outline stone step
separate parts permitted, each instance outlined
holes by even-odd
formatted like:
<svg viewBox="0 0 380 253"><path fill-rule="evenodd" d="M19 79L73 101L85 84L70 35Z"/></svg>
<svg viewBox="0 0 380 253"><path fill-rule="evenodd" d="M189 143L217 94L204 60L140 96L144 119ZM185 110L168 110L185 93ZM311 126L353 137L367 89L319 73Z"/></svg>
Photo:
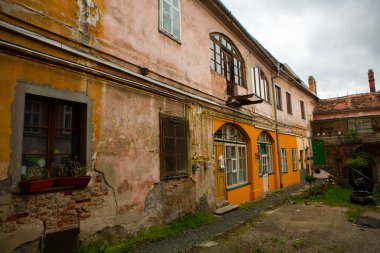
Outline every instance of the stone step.
<svg viewBox="0 0 380 253"><path fill-rule="evenodd" d="M216 209L223 208L221 207L228 206L229 205L229 201L228 200L224 200L222 201L217 203L216 205Z"/></svg>
<svg viewBox="0 0 380 253"><path fill-rule="evenodd" d="M238 209L239 207L239 205L229 205L222 207L215 210L214 213L214 214L219 215L223 215Z"/></svg>

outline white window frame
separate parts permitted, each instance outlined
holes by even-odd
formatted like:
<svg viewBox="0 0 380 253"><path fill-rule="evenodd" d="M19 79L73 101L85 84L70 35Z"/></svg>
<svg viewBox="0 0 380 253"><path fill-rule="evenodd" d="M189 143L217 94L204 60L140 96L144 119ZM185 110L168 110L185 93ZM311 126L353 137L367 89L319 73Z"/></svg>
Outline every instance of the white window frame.
<svg viewBox="0 0 380 253"><path fill-rule="evenodd" d="M263 134L265 134L265 140L257 140L258 154L257 152L258 158L258 162L259 176L263 176L264 172L263 165L263 154L261 153L260 144L265 144L266 152L266 158L268 163L266 164L267 166L267 174L273 174L273 165L272 158L273 160L272 149L272 143L269 138L268 134L267 134L263 132L259 135L259 137Z"/></svg>
<svg viewBox="0 0 380 253"><path fill-rule="evenodd" d="M225 155L226 175L226 185L227 189L230 188L236 187L240 185L245 184L248 182L248 178L247 157L247 149L246 145L239 144L225 143ZM240 160L239 153L238 149L241 147L244 148L244 154L245 158L244 160L245 166L245 176L246 180L243 181L240 177ZM235 149L235 158L228 158L227 155L227 147L234 147ZM236 179L236 184L228 184L228 174L236 174L237 180ZM232 172L228 172L228 164L227 159L231 159L231 164L233 164L235 160L236 164L236 168L235 170L232 166L231 171Z"/></svg>
<svg viewBox="0 0 380 253"><path fill-rule="evenodd" d="M297 169L297 149L295 148L290 149L292 150L292 161L293 171L297 171L298 167Z"/></svg>
<svg viewBox="0 0 380 253"><path fill-rule="evenodd" d="M159 30L165 34L178 42L181 42L181 36L182 32L181 27L181 1L177 0L178 2L178 8L174 6L173 1L176 1L174 0L160 0L160 4L159 9L160 7L160 13L159 18L160 16L159 25ZM163 23L164 21L164 11L163 6L164 2L170 5L170 20L171 22L170 27L170 31L166 30ZM174 21L173 14L176 10L177 11L179 16L179 21L178 19L179 25L179 36L175 35L174 32Z"/></svg>
<svg viewBox="0 0 380 253"><path fill-rule="evenodd" d="M282 173L287 173L288 171L287 155L286 148L281 148L281 161Z"/></svg>

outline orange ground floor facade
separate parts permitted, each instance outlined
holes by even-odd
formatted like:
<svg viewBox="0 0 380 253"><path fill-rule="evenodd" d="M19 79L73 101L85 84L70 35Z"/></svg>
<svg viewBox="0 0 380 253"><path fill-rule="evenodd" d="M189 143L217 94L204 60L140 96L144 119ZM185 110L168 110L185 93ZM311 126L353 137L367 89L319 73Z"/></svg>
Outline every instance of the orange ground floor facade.
<svg viewBox="0 0 380 253"><path fill-rule="evenodd" d="M261 198L269 191L281 188L281 180L284 187L300 183L300 147L297 146L297 136L288 134L279 133L277 140L275 131L264 129L247 124L234 122L233 123L223 119L214 118L214 146L215 168L215 182L217 202L227 200L233 204L238 204ZM279 153L277 147L278 141L280 148ZM280 169L282 172L280 176Z"/></svg>

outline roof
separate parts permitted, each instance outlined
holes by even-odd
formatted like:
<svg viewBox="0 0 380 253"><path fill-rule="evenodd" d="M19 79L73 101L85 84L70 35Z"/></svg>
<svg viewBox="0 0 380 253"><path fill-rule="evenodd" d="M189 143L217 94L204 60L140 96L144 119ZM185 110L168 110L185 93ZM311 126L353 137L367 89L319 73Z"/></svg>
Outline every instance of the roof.
<svg viewBox="0 0 380 253"><path fill-rule="evenodd" d="M323 99L318 100L315 109L315 114L320 113L325 113L343 111L352 111L365 110L380 109L380 92L375 93L368 93L358 94L340 97L335 98Z"/></svg>

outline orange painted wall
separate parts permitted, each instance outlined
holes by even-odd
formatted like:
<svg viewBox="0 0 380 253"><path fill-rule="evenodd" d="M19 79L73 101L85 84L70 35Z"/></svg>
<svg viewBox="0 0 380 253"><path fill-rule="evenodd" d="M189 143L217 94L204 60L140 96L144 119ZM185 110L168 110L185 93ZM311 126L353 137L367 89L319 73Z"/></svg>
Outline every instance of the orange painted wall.
<svg viewBox="0 0 380 253"><path fill-rule="evenodd" d="M258 152L257 143L257 137L263 130L247 124L238 123L234 122L233 124L245 134L247 138L247 153L248 179L251 184L247 186L228 191L228 200L232 203L242 203L251 200L263 197L263 178L258 175L258 161L255 156ZM300 182L300 172L298 167L296 171L293 170L292 163L292 148L296 148L297 160L298 161L297 137L295 136L283 134L279 134L281 148L286 148L287 152L287 156L288 172L283 174L282 173L283 187L289 186ZM268 176L269 191L280 188L279 166L277 156L278 156L277 151L276 137L275 132L271 131L264 131L271 136L272 140L273 169L274 173ZM227 120L215 118L214 121L214 133L222 126L227 123L232 123Z"/></svg>
<svg viewBox="0 0 380 253"><path fill-rule="evenodd" d="M280 140L280 144L281 148L286 148L287 155L288 173L283 173L283 185L284 187L295 184L300 183L300 171L298 167L296 171L293 170L292 163L292 148L296 148L296 159L297 163L296 163L298 166L298 156L297 141L296 136L282 134L279 135Z"/></svg>
<svg viewBox="0 0 380 253"><path fill-rule="evenodd" d="M242 187L227 191L227 198L231 204L238 204L250 201L250 190L251 186L249 185L247 185Z"/></svg>

